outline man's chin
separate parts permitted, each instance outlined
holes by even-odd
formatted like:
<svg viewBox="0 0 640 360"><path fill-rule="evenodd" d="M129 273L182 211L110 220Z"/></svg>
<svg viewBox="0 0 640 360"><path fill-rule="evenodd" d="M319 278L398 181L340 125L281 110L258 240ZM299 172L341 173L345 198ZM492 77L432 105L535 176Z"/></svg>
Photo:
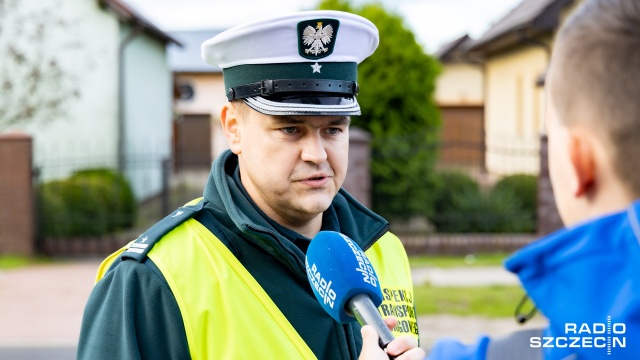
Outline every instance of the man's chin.
<svg viewBox="0 0 640 360"><path fill-rule="evenodd" d="M300 208L304 209L304 212L311 214L318 214L322 213L328 209L332 203L333 197L320 197L322 198L315 197L312 199L304 199L304 201L300 203Z"/></svg>

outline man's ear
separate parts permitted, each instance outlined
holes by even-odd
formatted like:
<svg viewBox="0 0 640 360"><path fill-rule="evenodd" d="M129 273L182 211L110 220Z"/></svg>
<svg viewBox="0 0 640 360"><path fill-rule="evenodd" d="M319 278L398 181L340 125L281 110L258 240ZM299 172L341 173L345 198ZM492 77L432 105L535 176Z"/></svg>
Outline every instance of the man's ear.
<svg viewBox="0 0 640 360"><path fill-rule="evenodd" d="M579 128L570 129L568 148L570 164L572 172L572 182L570 187L572 194L576 197L580 197L589 193L595 185L595 162L595 150L593 141L595 140L592 135L583 129Z"/></svg>
<svg viewBox="0 0 640 360"><path fill-rule="evenodd" d="M231 151L236 154L241 154L240 135L240 123L239 116L241 116L236 106L230 102L227 102L223 107L221 111L220 119L223 131L229 143Z"/></svg>

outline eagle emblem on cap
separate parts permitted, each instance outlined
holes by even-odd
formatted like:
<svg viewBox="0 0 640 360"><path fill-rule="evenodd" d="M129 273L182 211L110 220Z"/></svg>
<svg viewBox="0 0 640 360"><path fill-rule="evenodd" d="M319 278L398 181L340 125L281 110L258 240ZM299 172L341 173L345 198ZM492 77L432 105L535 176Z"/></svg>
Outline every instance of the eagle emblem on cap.
<svg viewBox="0 0 640 360"><path fill-rule="evenodd" d="M329 56L333 51L340 22L336 19L315 19L304 21L298 23L298 35L299 55L305 58L315 60Z"/></svg>
<svg viewBox="0 0 640 360"><path fill-rule="evenodd" d="M317 56L320 52L325 53L329 50L323 46L330 43L333 35L333 27L330 25L323 27L321 22L317 22L316 28L309 26L305 27L302 38L304 45L310 46L310 48L304 50L306 54L312 54Z"/></svg>

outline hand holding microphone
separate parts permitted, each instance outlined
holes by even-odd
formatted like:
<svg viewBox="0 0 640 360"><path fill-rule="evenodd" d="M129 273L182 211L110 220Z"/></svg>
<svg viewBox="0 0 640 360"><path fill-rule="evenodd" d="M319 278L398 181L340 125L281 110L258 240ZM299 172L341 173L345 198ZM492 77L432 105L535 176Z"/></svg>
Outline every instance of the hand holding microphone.
<svg viewBox="0 0 640 360"><path fill-rule="evenodd" d="M363 343L361 352L359 358L361 360L386 360L390 359L403 360L424 360L425 354L423 350L417 347L417 341L414 337L407 335L400 336L391 342L386 348L386 352L379 347L379 337L375 330L369 326L363 326L361 330ZM397 323L397 318L391 316L384 319L389 329L393 329Z"/></svg>
<svg viewBox="0 0 640 360"><path fill-rule="evenodd" d="M314 238L309 245L306 256L306 264L307 274L315 295L318 300L327 313L340 323L347 323L357 320L362 326L371 325L379 337L379 349L372 348L368 343L369 337L363 339L363 351L360 359L378 359L380 355L387 356L380 349L384 349L393 341L400 351L393 353L400 354L409 349L414 348L404 354L398 359L420 359L424 358L424 353L417 345L412 337L402 337L394 342L394 337L377 309L382 301L382 294L375 271L365 254L355 242L345 235L336 232L326 231L321 231Z"/></svg>

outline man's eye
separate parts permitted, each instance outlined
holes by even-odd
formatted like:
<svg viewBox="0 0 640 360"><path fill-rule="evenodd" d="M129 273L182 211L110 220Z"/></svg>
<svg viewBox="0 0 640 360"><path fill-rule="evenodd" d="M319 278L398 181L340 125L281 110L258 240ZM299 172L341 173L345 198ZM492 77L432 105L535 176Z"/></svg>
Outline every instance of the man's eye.
<svg viewBox="0 0 640 360"><path fill-rule="evenodd" d="M285 127L280 129L281 131L287 134L294 134L296 131L297 130L296 127Z"/></svg>
<svg viewBox="0 0 640 360"><path fill-rule="evenodd" d="M329 128L325 131L331 135L335 135L339 134L342 130L339 128Z"/></svg>

